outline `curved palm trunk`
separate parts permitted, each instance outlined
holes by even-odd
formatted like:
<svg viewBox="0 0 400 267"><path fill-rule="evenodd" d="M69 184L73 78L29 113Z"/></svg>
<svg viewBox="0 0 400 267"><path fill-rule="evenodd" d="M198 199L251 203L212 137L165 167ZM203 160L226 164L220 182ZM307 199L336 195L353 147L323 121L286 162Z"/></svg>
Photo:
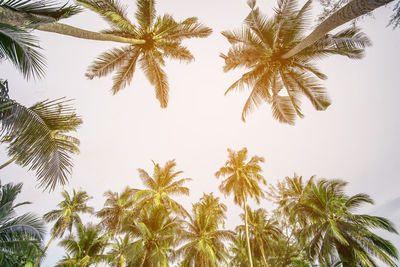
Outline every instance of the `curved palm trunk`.
<svg viewBox="0 0 400 267"><path fill-rule="evenodd" d="M247 203L245 195L243 191L244 202L245 220L245 229L247 245L248 255L250 267L253 267L253 265L251 251L249 238L248 223Z"/></svg>
<svg viewBox="0 0 400 267"><path fill-rule="evenodd" d="M0 7L0 23L7 24L12 26L30 28L36 29L41 31L52 32L64 35L72 36L78 38L93 40L104 41L110 41L122 43L137 44L143 44L146 42L143 40L134 39L130 38L126 38L110 34L107 34L89 31L71 26L54 21L52 22L33 25L30 20L26 19L25 15L20 12L11 10L7 8Z"/></svg>
<svg viewBox="0 0 400 267"><path fill-rule="evenodd" d="M311 33L302 41L288 52L282 56L283 60L289 58L295 55L299 52L313 44L330 31L339 26L345 23L369 12L381 6L389 3L394 0L353 0L333 14L324 21Z"/></svg>
<svg viewBox="0 0 400 267"><path fill-rule="evenodd" d="M60 225L56 230L52 237L51 238L46 246L43 251L43 255L45 253L55 237L56 237L59 232L62 228L62 225Z"/></svg>

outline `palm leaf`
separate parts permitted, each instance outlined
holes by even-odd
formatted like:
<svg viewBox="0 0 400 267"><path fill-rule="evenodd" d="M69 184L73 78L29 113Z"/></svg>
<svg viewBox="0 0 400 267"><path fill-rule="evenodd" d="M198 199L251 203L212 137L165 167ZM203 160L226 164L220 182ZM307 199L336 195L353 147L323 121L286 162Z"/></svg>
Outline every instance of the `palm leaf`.
<svg viewBox="0 0 400 267"><path fill-rule="evenodd" d="M16 157L16 162L22 166L26 166L30 165L29 170L36 170L37 179L39 180L39 186L48 189L53 190L57 184L66 184L73 165L69 154L78 152L79 139L71 138L62 134L63 132L74 131L83 122L75 113L69 103L69 100L59 99L51 101L48 100L40 102L29 108L27 108L14 101L10 101L11 109L7 110L8 116L1 121L1 133L3 136L3 142L8 143L8 154L12 157Z"/></svg>
<svg viewBox="0 0 400 267"><path fill-rule="evenodd" d="M138 23L142 29L147 30L152 26L153 22L156 17L156 12L154 6L156 1L152 0L138 0L137 3L137 10L135 14L136 20L137 18Z"/></svg>
<svg viewBox="0 0 400 267"><path fill-rule="evenodd" d="M78 0L77 2L78 4L87 8L99 14L108 22L114 27L125 32L132 33L136 33L136 28L129 20L126 16L126 7L121 5L117 0Z"/></svg>
<svg viewBox="0 0 400 267"><path fill-rule="evenodd" d="M132 79L133 75L135 71L136 65L137 60L140 54L140 50L137 48L135 48L131 50L131 51L128 58L124 57L125 58L119 58L118 61L119 62L115 61L116 64L120 64L120 60L124 60L123 64L119 71L117 73L113 78L113 79L114 85L113 83L112 91L114 95L122 89L128 85L129 85ZM113 65L109 65L110 68Z"/></svg>
<svg viewBox="0 0 400 267"><path fill-rule="evenodd" d="M272 105L273 117L279 121L293 125L296 117L296 110L295 110L291 101L290 97L286 96L273 95L272 100Z"/></svg>
<svg viewBox="0 0 400 267"><path fill-rule="evenodd" d="M168 104L168 94L169 88L167 78L165 71L161 68L160 64L157 60L154 55L151 50L151 52L147 53L140 58L141 66L145 73L151 84L155 86L156 92L156 97L159 101L162 108L166 108Z"/></svg>
<svg viewBox="0 0 400 267"><path fill-rule="evenodd" d="M118 48L114 48L107 52L102 53L101 55L97 57L97 60L92 63L88 68L86 75L89 79L93 79L95 77L100 77L105 76L112 72L126 61L126 58L132 53L132 49L129 45L120 49Z"/></svg>
<svg viewBox="0 0 400 267"><path fill-rule="evenodd" d="M39 48L37 39L26 31L22 29L5 24L0 24L0 58L5 58L12 62L15 66L24 76L27 79L32 76L33 77L44 77L44 72L45 60L43 56L37 51Z"/></svg>

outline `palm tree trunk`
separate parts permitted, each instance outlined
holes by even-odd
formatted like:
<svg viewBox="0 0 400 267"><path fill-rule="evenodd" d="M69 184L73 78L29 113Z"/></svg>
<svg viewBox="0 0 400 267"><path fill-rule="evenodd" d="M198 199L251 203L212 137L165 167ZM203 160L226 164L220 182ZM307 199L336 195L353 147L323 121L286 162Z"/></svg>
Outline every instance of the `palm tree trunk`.
<svg viewBox="0 0 400 267"><path fill-rule="evenodd" d="M298 53L304 49L310 46L316 42L326 34L335 28L347 22L365 14L372 11L377 8L381 6L389 3L394 0L353 0L333 14L324 21L311 33L302 41L281 57L284 59L290 58Z"/></svg>
<svg viewBox="0 0 400 267"><path fill-rule="evenodd" d="M54 22L32 25L32 23L23 13L6 8L0 7L0 23L8 24L12 26L37 29L37 30L56 33L75 37L85 39L103 41L110 41L122 43L137 44L144 44L146 41L130 38L126 38L110 34L107 34L89 31L71 26L65 24Z"/></svg>
<svg viewBox="0 0 400 267"><path fill-rule="evenodd" d="M253 267L253 265L251 251L249 237L248 224L248 220L247 205L246 196L243 191L244 202L245 220L245 229L247 244L248 255L250 267Z"/></svg>
<svg viewBox="0 0 400 267"><path fill-rule="evenodd" d="M268 263L267 263L265 254L263 245L261 242L260 248L262 255L265 266L268 267Z"/></svg>
<svg viewBox="0 0 400 267"><path fill-rule="evenodd" d="M0 169L2 169L10 164L15 161L18 157L18 155L15 156L5 163L0 166Z"/></svg>

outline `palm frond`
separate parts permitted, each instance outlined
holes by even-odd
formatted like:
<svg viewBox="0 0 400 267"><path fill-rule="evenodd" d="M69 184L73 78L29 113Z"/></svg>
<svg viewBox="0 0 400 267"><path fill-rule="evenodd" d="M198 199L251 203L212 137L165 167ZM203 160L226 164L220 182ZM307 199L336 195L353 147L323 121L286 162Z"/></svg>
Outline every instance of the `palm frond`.
<svg viewBox="0 0 400 267"><path fill-rule="evenodd" d="M176 59L180 61L184 61L184 62L188 63L194 60L194 57L188 49L180 44L179 42L173 42L169 41L171 42L163 42L158 44L159 48L163 50L163 55L172 59Z"/></svg>
<svg viewBox="0 0 400 267"><path fill-rule="evenodd" d="M133 33L137 32L135 27L126 16L126 7L122 5L116 0L77 0L78 4L91 10L99 14L108 22L114 27L124 32Z"/></svg>
<svg viewBox="0 0 400 267"><path fill-rule="evenodd" d="M133 49L129 52L129 56L128 58L124 57L123 58L119 58L118 61L114 61L114 63L119 64L123 64L119 71L117 73L113 78L113 82L114 82L112 89L112 91L114 95L119 92L119 91L125 87L130 84L131 81L136 68L136 66L137 60L140 54L140 50L137 48ZM104 64L111 63L106 61L105 61ZM113 65L109 65L110 68L113 68Z"/></svg>
<svg viewBox="0 0 400 267"><path fill-rule="evenodd" d="M26 18L32 21L32 23L45 23L52 22L56 21L60 19L67 18L80 12L81 11L79 7L72 5L67 7L67 4L60 6L54 1L42 0L37 1L23 0L0 0L0 7L6 8L20 12L26 13ZM51 19L49 22L49 17Z"/></svg>
<svg viewBox="0 0 400 267"><path fill-rule="evenodd" d="M151 84L155 86L156 93L156 97L159 101L162 108L166 108L168 104L168 97L169 87L165 71L161 68L160 64L151 52L144 55L140 58L141 66L145 73Z"/></svg>
<svg viewBox="0 0 400 267"><path fill-rule="evenodd" d="M25 30L20 28L0 23L0 59L8 59L24 76L27 80L31 77L36 77L40 78L44 76L45 58L38 51L39 48L37 39Z"/></svg>
<svg viewBox="0 0 400 267"><path fill-rule="evenodd" d="M290 97L286 96L273 95L272 100L272 109L274 118L281 122L288 123L286 124L294 125L294 123L296 116L296 110L295 110L291 101Z"/></svg>
<svg viewBox="0 0 400 267"><path fill-rule="evenodd" d="M135 14L135 16L141 28L145 30L149 30L153 23L156 17L156 12L154 6L156 1L152 0L138 0L137 3L137 10Z"/></svg>
<svg viewBox="0 0 400 267"><path fill-rule="evenodd" d="M97 57L96 61L93 62L88 68L86 75L89 79L93 79L95 77L100 77L105 76L112 72L117 68L126 62L126 58L132 53L132 49L129 45L120 49L118 48L114 48L109 51L103 53Z"/></svg>
<svg viewBox="0 0 400 267"><path fill-rule="evenodd" d="M70 154L78 152L79 139L73 138L68 138L61 133L75 130L83 121L76 115L71 105L69 104L70 100L58 99L51 101L47 100L38 103L29 108L27 108L14 101L9 102L12 107L7 110L8 115L1 120L1 133L4 142L8 143L8 154L12 157L16 157L16 163L25 166L30 166L29 170L36 170L37 179L39 180L39 186L48 189L53 190L57 184L66 184L73 165Z"/></svg>

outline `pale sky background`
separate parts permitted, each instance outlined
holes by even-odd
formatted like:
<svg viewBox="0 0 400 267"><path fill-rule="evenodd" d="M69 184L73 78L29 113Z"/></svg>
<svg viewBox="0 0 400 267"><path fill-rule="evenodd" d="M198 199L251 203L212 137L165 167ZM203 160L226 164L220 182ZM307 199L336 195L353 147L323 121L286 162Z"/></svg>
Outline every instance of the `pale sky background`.
<svg viewBox="0 0 400 267"><path fill-rule="evenodd" d="M242 210L233 204L232 197L226 198L219 193L218 186L222 182L213 175L227 160L227 147L236 150L247 147L250 155L265 156L266 162L262 165L267 183L273 183L295 172L305 178L315 175L327 178L342 178L349 182L348 194L367 193L377 202L375 206L367 206L362 210L389 218L400 228L400 159L398 155L400 147L400 107L397 102L400 97L398 81L400 56L400 29L394 30L386 27L392 8L381 8L375 11L375 19L367 18L360 24L374 45L366 49L365 59L357 60L336 56L318 62L318 67L330 78L324 81L333 103L325 112L315 111L307 99L303 100L304 119L298 119L295 126L281 124L273 119L270 106L263 105L249 115L246 123L241 122L241 111L250 91L236 92L224 97L225 90L241 75L242 71L223 73L223 61L218 54L228 52L229 44L219 32L240 27L249 10L245 0L185 0L159 0L156 6L158 14L171 13L177 21L194 16L214 31L210 37L183 41L197 59L189 65L169 60L165 69L169 77L170 97L168 109L161 109L153 88L138 67L130 85L115 96L110 93L112 77L89 80L84 75L87 67L102 52L123 44L78 39L52 33L34 32L39 38L48 61L46 79L25 81L13 66L4 61L0 66L1 78L9 79L10 97L28 106L42 100L64 97L75 99L76 112L82 116L84 122L75 135L81 140L80 154L74 157L73 174L66 189L70 191L81 188L94 197L89 203L98 211L104 203L103 193L108 190L120 192L124 187L144 188L136 170L141 167L152 174L153 160L162 164L171 159L176 159L177 169L185 171L182 177L190 177L194 180L186 185L191 189L190 197L179 198L187 209L205 193L214 192L228 207L228 227L232 229L241 222L238 215ZM19 209L20 212L31 211L41 215L55 208L61 199L62 186L49 193L37 188L34 172L13 164L3 169L1 175L1 182L24 182L24 187L18 201L33 201L32 205ZM108 26L97 14L86 11L61 22L90 30L101 30ZM51 245L44 266L53 266L64 254L63 249L57 247L56 242ZM276 1L258 1L258 5L265 14L272 15ZM135 1L122 1L130 6L127 10L133 21ZM400 236L384 234L400 248ZM8 158L2 145L0 152L0 163L6 162ZM271 204L264 200L260 206L270 210ZM97 219L85 217L85 223Z"/></svg>

